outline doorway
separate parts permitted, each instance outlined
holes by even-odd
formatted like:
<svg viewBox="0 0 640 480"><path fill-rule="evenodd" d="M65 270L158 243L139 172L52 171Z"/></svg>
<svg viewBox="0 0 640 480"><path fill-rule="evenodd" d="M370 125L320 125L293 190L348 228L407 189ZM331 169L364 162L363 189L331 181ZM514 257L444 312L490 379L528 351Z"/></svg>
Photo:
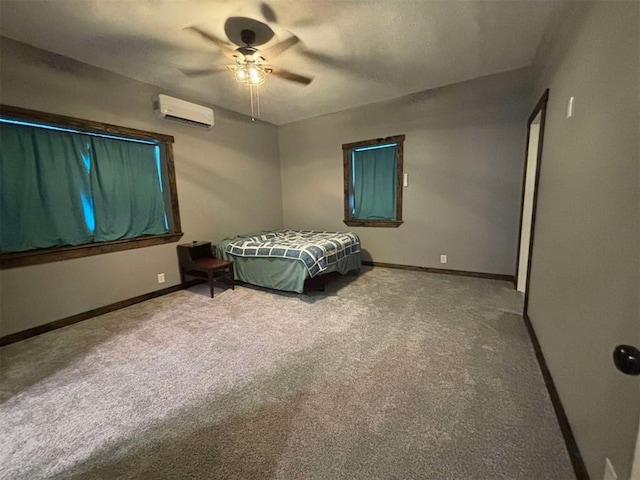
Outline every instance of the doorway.
<svg viewBox="0 0 640 480"><path fill-rule="evenodd" d="M536 105L527 122L527 143L525 153L520 222L520 232L518 244L518 258L516 268L517 290L525 294L525 312L526 306L527 294L533 244L537 194L540 172L540 163L542 154L546 108L549 92L547 88Z"/></svg>
<svg viewBox="0 0 640 480"><path fill-rule="evenodd" d="M539 111L529 127L528 139L529 138L525 165L524 182L524 191L522 207L522 215L520 235L520 248L518 262L517 290L523 293L525 292L526 284L527 265L529 254L531 234L531 222L533 211L533 201L535 185L535 180L538 163L537 153L538 151L541 113Z"/></svg>

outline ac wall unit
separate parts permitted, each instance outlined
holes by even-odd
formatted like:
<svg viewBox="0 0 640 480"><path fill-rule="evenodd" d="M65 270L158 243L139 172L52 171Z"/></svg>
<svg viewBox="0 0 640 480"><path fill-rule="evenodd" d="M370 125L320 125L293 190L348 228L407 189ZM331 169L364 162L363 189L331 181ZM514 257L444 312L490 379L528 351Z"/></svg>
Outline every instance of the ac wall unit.
<svg viewBox="0 0 640 480"><path fill-rule="evenodd" d="M154 111L158 117L172 120L209 129L214 125L214 113L212 109L163 94L158 94L154 99Z"/></svg>

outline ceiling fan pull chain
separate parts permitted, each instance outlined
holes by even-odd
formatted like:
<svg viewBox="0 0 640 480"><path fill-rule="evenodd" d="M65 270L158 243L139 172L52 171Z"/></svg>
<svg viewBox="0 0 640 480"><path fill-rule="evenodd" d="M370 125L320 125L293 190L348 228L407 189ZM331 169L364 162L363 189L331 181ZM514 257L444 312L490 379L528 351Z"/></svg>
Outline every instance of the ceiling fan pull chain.
<svg viewBox="0 0 640 480"><path fill-rule="evenodd" d="M251 118L254 122L256 118L260 119L261 118L260 114L259 93L258 85L249 84L250 93L251 109Z"/></svg>
<svg viewBox="0 0 640 480"><path fill-rule="evenodd" d="M259 90L259 86L257 86L255 87L256 95L257 114L257 118L260 119L261 119L260 107Z"/></svg>
<svg viewBox="0 0 640 480"><path fill-rule="evenodd" d="M255 121L254 106L254 91L253 93L254 86L251 84L249 84L250 93L251 111L251 117L252 121Z"/></svg>

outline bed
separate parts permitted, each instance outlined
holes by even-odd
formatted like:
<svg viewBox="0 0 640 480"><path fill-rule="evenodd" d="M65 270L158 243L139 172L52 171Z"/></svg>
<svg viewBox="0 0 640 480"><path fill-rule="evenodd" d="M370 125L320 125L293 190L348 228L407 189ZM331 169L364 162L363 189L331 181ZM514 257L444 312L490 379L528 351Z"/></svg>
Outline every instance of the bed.
<svg viewBox="0 0 640 480"><path fill-rule="evenodd" d="M216 245L216 257L234 261L235 276L237 280L262 287L299 293L319 287L323 290L325 281L333 274L345 274L359 271L361 264L360 240L356 234L348 232L305 231L295 230L278 230L238 236L224 239Z"/></svg>

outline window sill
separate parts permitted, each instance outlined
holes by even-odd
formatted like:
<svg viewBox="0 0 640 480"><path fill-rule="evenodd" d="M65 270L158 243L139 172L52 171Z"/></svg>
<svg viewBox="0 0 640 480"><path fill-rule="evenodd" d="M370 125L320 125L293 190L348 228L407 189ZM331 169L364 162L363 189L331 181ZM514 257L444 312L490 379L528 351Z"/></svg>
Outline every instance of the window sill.
<svg viewBox="0 0 640 480"><path fill-rule="evenodd" d="M404 222L401 220L346 220L342 221L348 226L367 227L376 227L397 228Z"/></svg>
<svg viewBox="0 0 640 480"><path fill-rule="evenodd" d="M100 243L36 250L25 252L0 254L0 269L5 269L47 263L127 250L169 243L176 242L183 236L182 232L151 236Z"/></svg>

